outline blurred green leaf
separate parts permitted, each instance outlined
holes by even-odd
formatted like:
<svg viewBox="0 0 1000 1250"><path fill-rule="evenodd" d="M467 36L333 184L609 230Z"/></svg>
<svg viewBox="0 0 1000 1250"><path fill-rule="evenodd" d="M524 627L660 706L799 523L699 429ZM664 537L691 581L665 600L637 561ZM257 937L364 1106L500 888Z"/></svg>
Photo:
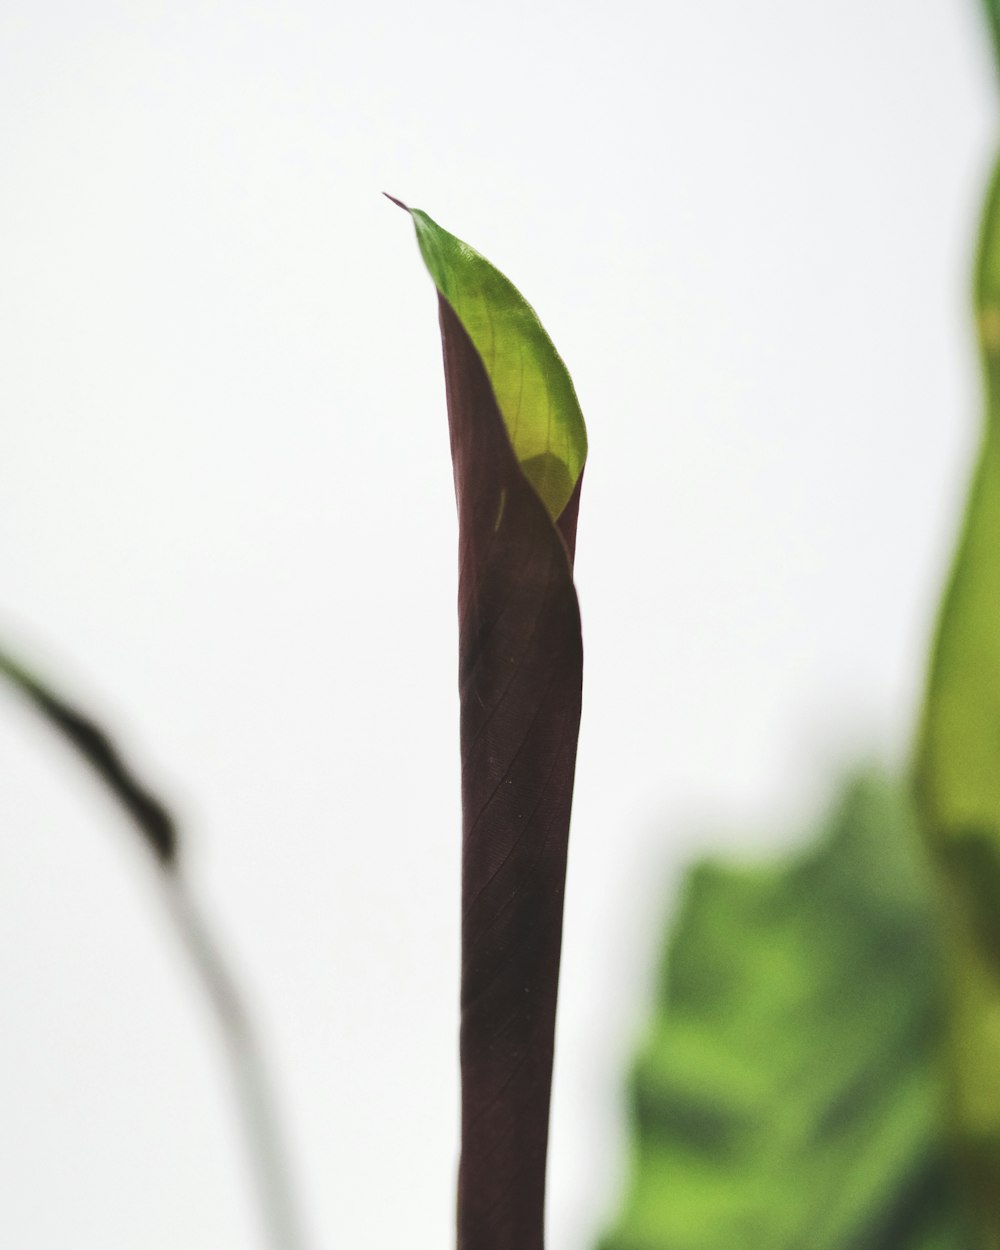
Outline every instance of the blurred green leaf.
<svg viewBox="0 0 1000 1250"><path fill-rule="evenodd" d="M1000 58L1000 0L983 0L983 4L987 18L990 24L995 50Z"/></svg>
<svg viewBox="0 0 1000 1250"><path fill-rule="evenodd" d="M631 1175L623 1211L600 1245L607 1250L961 1250L959 1205L945 1158L938 1056L940 989L935 921L911 811L899 789L873 773L852 782L815 842L767 867L739 867L709 860L697 864L688 875L663 962L654 1018L634 1071L631 1087L633 1145Z"/></svg>
<svg viewBox="0 0 1000 1250"><path fill-rule="evenodd" d="M914 777L919 810L940 891L949 970L949 1016L952 1113L962 1171L975 1215L980 1245L993 1250L1000 1246L1000 165L986 196L975 269L974 299L985 393L985 423L958 547L941 607L915 761ZM1000 2L987 0L985 9L995 41L1000 48Z"/></svg>
<svg viewBox="0 0 1000 1250"><path fill-rule="evenodd" d="M917 758L919 794L937 849L945 850L972 831L976 839L987 838L1000 849L1000 557L1000 184L995 176L988 195L981 232L975 282L975 300L986 393L987 416L980 453L970 489L962 534L941 609Z"/></svg>

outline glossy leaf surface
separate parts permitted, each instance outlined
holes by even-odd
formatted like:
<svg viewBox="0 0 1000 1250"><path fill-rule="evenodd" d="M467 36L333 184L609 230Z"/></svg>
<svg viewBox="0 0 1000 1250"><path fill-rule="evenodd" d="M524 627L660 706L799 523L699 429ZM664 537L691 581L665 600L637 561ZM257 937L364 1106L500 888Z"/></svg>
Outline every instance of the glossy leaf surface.
<svg viewBox="0 0 1000 1250"><path fill-rule="evenodd" d="M461 709L463 839L461 1032L462 1138L458 1206L459 1250L540 1250L544 1243L544 1197L550 1092L567 846L581 700L582 644L572 565L585 439L569 378L531 310L506 279L475 253L414 210L418 239L437 287L459 526L459 682ZM512 389L518 360L523 363L523 383Z"/></svg>
<svg viewBox="0 0 1000 1250"><path fill-rule="evenodd" d="M941 1009L935 919L911 812L898 791L879 776L866 776L852 784L814 844L769 866L739 867L708 860L697 864L687 877L662 967L655 1015L631 1081L632 1171L623 1213L601 1244L603 1250L960 1250L967 1250L944 1139L939 1054Z"/></svg>

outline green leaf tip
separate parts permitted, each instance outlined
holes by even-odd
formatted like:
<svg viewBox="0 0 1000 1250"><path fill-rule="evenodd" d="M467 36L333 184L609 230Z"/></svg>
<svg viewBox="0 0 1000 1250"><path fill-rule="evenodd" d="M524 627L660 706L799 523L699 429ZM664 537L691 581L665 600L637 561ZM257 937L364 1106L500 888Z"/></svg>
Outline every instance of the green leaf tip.
<svg viewBox="0 0 1000 1250"><path fill-rule="evenodd" d="M521 469L545 505L554 523L561 516L576 489L587 455L587 431L569 372L533 309L511 282L477 251L447 231L420 210L409 207L422 257L441 297L451 306L482 359ZM386 197L403 207L408 207L391 195Z"/></svg>

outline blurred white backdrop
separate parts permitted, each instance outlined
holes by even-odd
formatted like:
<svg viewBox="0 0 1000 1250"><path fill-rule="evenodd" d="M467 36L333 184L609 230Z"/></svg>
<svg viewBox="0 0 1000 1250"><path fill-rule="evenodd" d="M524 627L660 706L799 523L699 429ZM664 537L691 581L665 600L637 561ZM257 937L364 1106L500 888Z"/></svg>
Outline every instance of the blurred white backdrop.
<svg viewBox="0 0 1000 1250"><path fill-rule="evenodd" d="M184 817L190 865L257 1006L278 1077L314 1248L450 1245L457 1135L458 807L454 509L434 296L405 217L379 196L383 188L421 207L499 264L534 304L571 369L592 436L576 563L586 637L586 691L569 874L550 1170L551 1250L584 1250L611 1209L624 1168L621 1075L643 1012L669 888L698 845L775 844L816 813L840 767L860 751L904 759L938 587L946 565L980 408L967 305L973 233L997 130L992 64L975 0L719 3L400 3L348 8L304 0L227 3L6 0L0 7L0 493L2 638L114 725ZM0 1194L0 1238L6 1246L210 1250L256 1244L255 1219L215 1035L168 931L146 855L101 792L10 693L0 693Z"/></svg>

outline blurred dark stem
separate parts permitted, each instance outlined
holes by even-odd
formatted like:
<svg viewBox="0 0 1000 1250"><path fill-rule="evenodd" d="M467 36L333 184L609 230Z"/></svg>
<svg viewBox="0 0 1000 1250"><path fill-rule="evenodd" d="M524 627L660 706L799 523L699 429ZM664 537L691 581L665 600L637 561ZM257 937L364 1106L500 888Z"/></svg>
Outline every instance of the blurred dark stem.
<svg viewBox="0 0 1000 1250"><path fill-rule="evenodd" d="M306 1243L296 1205L274 1097L258 1037L230 967L197 902L180 873L167 870L162 875L166 903L182 943L192 963L218 1025L231 1068L231 1078L238 1107L256 1196L269 1245L275 1250L305 1250Z"/></svg>
<svg viewBox="0 0 1000 1250"><path fill-rule="evenodd" d="M259 1040L231 970L181 870L176 823L166 806L140 779L115 742L97 722L64 699L11 656L0 649L0 675L10 681L87 764L118 802L157 861L168 909L217 1020L232 1072L232 1079L267 1241L272 1250L304 1250L305 1242L293 1197L276 1107Z"/></svg>

